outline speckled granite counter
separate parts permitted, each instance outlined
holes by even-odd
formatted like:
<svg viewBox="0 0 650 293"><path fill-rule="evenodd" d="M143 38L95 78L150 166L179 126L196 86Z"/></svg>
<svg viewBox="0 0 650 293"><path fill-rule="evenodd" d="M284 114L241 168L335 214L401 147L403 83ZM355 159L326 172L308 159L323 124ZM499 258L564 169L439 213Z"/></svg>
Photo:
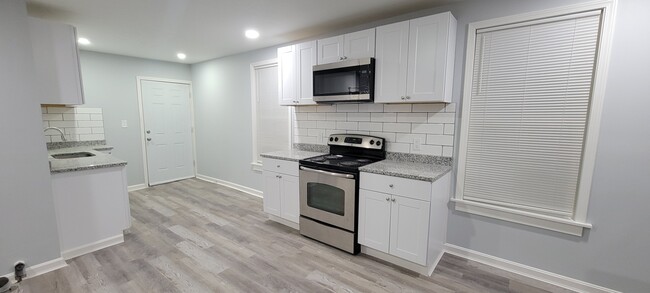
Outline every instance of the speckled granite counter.
<svg viewBox="0 0 650 293"><path fill-rule="evenodd" d="M105 168L121 166L127 165L127 162L119 159L109 154L100 151L110 150L114 147L103 145L94 145L92 146L79 146L67 148L52 149L48 151L49 156L50 168L51 174ZM56 159L52 157L52 155L70 153L76 153L79 152L88 152L94 154L95 156L89 157L62 159Z"/></svg>
<svg viewBox="0 0 650 293"><path fill-rule="evenodd" d="M392 160L385 160L361 167L358 169L362 172L365 172L398 177L417 180L433 182L440 178L447 173L451 171L452 167L451 166L429 163L423 163Z"/></svg>
<svg viewBox="0 0 650 293"><path fill-rule="evenodd" d="M292 161L298 161L307 158L322 155L325 153L305 151L293 149L291 150L279 151L261 154L260 156L266 158L285 160Z"/></svg>

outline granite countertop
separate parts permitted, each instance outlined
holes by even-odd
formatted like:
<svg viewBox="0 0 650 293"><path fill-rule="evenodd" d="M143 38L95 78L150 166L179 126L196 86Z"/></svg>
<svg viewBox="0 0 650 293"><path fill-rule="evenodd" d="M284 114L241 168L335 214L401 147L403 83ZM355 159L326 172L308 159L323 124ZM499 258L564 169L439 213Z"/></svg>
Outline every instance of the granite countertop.
<svg viewBox="0 0 650 293"><path fill-rule="evenodd" d="M432 163L424 163L403 161L391 160L384 160L361 167L358 169L362 172L372 173L417 180L433 182L452 170L451 166Z"/></svg>
<svg viewBox="0 0 650 293"><path fill-rule="evenodd" d="M127 165L127 162L117 158L109 154L103 153L101 151L110 150L114 147L104 145L95 145L91 146L79 146L66 148L52 149L48 151L51 174L88 170L121 166ZM51 155L69 153L75 153L77 152L88 152L93 154L96 156L79 158L61 159L55 159Z"/></svg>
<svg viewBox="0 0 650 293"><path fill-rule="evenodd" d="M291 150L279 151L260 154L261 157L267 158L284 160L293 161L298 161L307 158L326 154L325 153L317 152L305 151L293 149Z"/></svg>

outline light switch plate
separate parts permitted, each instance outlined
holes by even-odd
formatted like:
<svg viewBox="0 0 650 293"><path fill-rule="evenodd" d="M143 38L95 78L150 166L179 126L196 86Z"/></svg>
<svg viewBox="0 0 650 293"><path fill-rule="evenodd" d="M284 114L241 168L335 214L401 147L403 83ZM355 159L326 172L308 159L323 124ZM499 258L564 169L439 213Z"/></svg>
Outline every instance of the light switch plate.
<svg viewBox="0 0 650 293"><path fill-rule="evenodd" d="M413 141L413 150L416 151L421 151L421 146L422 142L421 138L414 138Z"/></svg>
<svg viewBox="0 0 650 293"><path fill-rule="evenodd" d="M123 128L127 128L128 126L127 120L121 120L121 127Z"/></svg>

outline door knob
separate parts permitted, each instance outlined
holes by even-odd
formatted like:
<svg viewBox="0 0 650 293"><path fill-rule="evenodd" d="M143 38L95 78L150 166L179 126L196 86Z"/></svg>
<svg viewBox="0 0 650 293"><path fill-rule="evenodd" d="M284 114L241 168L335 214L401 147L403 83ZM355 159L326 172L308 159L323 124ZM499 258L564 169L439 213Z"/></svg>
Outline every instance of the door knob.
<svg viewBox="0 0 650 293"><path fill-rule="evenodd" d="M386 201L390 201L390 198L388 197L386 197Z"/></svg>
<svg viewBox="0 0 650 293"><path fill-rule="evenodd" d="M397 200L394 198L392 198L391 201L394 202Z"/></svg>
<svg viewBox="0 0 650 293"><path fill-rule="evenodd" d="M147 130L146 133L149 134L152 132L149 130Z"/></svg>
<svg viewBox="0 0 650 293"><path fill-rule="evenodd" d="M389 187L392 188L395 186L393 184L389 184Z"/></svg>
<svg viewBox="0 0 650 293"><path fill-rule="evenodd" d="M151 138L147 138L147 141L151 141L152 139Z"/></svg>

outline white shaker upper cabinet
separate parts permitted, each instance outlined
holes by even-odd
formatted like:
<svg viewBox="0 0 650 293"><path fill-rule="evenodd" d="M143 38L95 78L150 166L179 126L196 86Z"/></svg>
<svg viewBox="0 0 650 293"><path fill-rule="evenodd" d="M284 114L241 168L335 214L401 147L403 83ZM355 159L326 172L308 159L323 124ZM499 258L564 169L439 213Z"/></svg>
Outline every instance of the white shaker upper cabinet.
<svg viewBox="0 0 650 293"><path fill-rule="evenodd" d="M342 61L348 59L354 59L371 57L375 57L375 28L371 29L355 32L339 36L318 40L318 64L324 64Z"/></svg>
<svg viewBox="0 0 650 293"><path fill-rule="evenodd" d="M297 70L296 61L296 46L294 45L278 48L277 52L278 64L278 73L279 83L278 89L279 105L295 105L297 102L297 95L296 74Z"/></svg>
<svg viewBox="0 0 650 293"><path fill-rule="evenodd" d="M76 29L70 25L48 21L30 17L29 21L32 46L36 75L35 79L38 85L39 101L42 104L73 105L84 105L84 99L77 43Z"/></svg>
<svg viewBox="0 0 650 293"><path fill-rule="evenodd" d="M377 28L376 92L374 102L381 103L451 102L454 58L455 52L456 20L450 12L438 14L384 26Z"/></svg>
<svg viewBox="0 0 650 293"><path fill-rule="evenodd" d="M299 105L313 105L317 104L313 100L313 67L317 62L317 41L311 41L296 45L297 51L296 58L297 56L297 67L298 71L296 75L297 77L297 87L298 85L297 94L298 92L297 99Z"/></svg>

